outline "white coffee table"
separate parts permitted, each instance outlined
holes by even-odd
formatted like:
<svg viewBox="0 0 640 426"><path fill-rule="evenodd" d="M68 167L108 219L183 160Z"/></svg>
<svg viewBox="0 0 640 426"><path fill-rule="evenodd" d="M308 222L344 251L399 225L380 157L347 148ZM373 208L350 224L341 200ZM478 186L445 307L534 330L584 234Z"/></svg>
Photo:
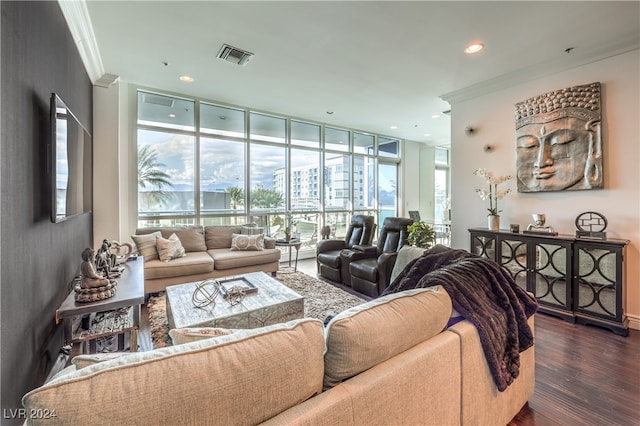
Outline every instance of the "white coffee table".
<svg viewBox="0 0 640 426"><path fill-rule="evenodd" d="M256 293L246 295L243 301L232 306L220 293L215 300L215 304L211 304L202 308L195 307L192 298L197 282L171 286L166 287L166 303L169 328L204 327L239 328L248 329L284 322L304 317L304 298L263 272L256 272L230 277L219 278L220 282L232 284L233 279L244 279L259 289Z"/></svg>

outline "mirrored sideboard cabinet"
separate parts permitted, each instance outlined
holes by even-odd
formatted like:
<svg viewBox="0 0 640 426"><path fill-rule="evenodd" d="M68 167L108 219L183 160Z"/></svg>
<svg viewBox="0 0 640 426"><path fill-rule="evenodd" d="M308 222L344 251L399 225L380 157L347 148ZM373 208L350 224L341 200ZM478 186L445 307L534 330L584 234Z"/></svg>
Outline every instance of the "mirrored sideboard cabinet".
<svg viewBox="0 0 640 426"><path fill-rule="evenodd" d="M470 251L483 257L490 258L505 267L510 273L519 287L534 294L539 303L539 311L560 317L568 321L605 327L620 335L628 335L628 319L624 313L624 296L625 274L624 261L626 247L630 241L619 239L593 239L579 238L569 235L524 234L506 231L491 231L485 228L471 228L470 233Z"/></svg>

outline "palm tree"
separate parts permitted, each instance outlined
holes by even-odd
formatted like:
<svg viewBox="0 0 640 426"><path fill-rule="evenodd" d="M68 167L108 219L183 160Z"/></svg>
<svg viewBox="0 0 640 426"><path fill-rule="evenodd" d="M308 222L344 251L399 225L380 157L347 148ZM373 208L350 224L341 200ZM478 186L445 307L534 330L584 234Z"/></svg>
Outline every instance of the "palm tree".
<svg viewBox="0 0 640 426"><path fill-rule="evenodd" d="M169 193L161 189L166 186L171 187L173 185L168 174L160 169L166 165L157 161L158 154L151 146L147 146L139 147L138 152L138 186L141 188L146 188L149 186L157 188L156 190L146 191L147 196L152 200L160 204L169 199Z"/></svg>
<svg viewBox="0 0 640 426"><path fill-rule="evenodd" d="M257 208L274 208L282 206L284 203L284 199L283 194L273 189L267 189L261 186L260 186L250 192L250 194L252 207Z"/></svg>
<svg viewBox="0 0 640 426"><path fill-rule="evenodd" d="M230 194L231 205L232 209L236 209L238 204L243 204L244 202L244 191L241 187L234 186L226 188L226 192Z"/></svg>

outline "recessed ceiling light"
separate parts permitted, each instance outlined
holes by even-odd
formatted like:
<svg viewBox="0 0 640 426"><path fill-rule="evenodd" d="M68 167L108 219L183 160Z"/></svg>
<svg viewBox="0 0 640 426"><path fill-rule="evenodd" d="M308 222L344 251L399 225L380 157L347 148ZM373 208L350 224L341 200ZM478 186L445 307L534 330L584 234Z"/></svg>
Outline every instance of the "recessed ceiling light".
<svg viewBox="0 0 640 426"><path fill-rule="evenodd" d="M484 48L484 44L479 42L471 42L465 49L465 53L472 54L476 53L480 51Z"/></svg>
<svg viewBox="0 0 640 426"><path fill-rule="evenodd" d="M424 135L425 137L429 137L432 135L428 133L425 133Z"/></svg>
<svg viewBox="0 0 640 426"><path fill-rule="evenodd" d="M440 115L439 114L435 114L431 116L433 117L431 118L435 119L440 118Z"/></svg>
<svg viewBox="0 0 640 426"><path fill-rule="evenodd" d="M396 129L399 127L395 125L393 125L389 127L391 128L389 129Z"/></svg>
<svg viewBox="0 0 640 426"><path fill-rule="evenodd" d="M190 83L194 81L194 78L186 75L183 75L178 78L181 80L181 81Z"/></svg>
<svg viewBox="0 0 640 426"><path fill-rule="evenodd" d="M170 118L175 118L176 116L176 114L172 113L170 114L169 115Z"/></svg>

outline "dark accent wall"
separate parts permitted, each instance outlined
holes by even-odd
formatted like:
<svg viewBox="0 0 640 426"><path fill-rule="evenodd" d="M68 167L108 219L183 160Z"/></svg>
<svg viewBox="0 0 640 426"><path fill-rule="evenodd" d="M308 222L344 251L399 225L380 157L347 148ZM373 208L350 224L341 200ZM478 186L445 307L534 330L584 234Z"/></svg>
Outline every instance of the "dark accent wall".
<svg viewBox="0 0 640 426"><path fill-rule="evenodd" d="M21 396L44 382L63 344L62 327L55 324L55 311L69 291L68 284L78 272L83 248L93 246L92 215L87 214L56 224L50 221L50 187L47 166L46 146L50 137L50 99L52 91L58 93L86 128L92 133L92 86L57 1L1 1L1 95L0 256L0 306L1 424L22 423L25 419L16 419L13 411L21 407Z"/></svg>

